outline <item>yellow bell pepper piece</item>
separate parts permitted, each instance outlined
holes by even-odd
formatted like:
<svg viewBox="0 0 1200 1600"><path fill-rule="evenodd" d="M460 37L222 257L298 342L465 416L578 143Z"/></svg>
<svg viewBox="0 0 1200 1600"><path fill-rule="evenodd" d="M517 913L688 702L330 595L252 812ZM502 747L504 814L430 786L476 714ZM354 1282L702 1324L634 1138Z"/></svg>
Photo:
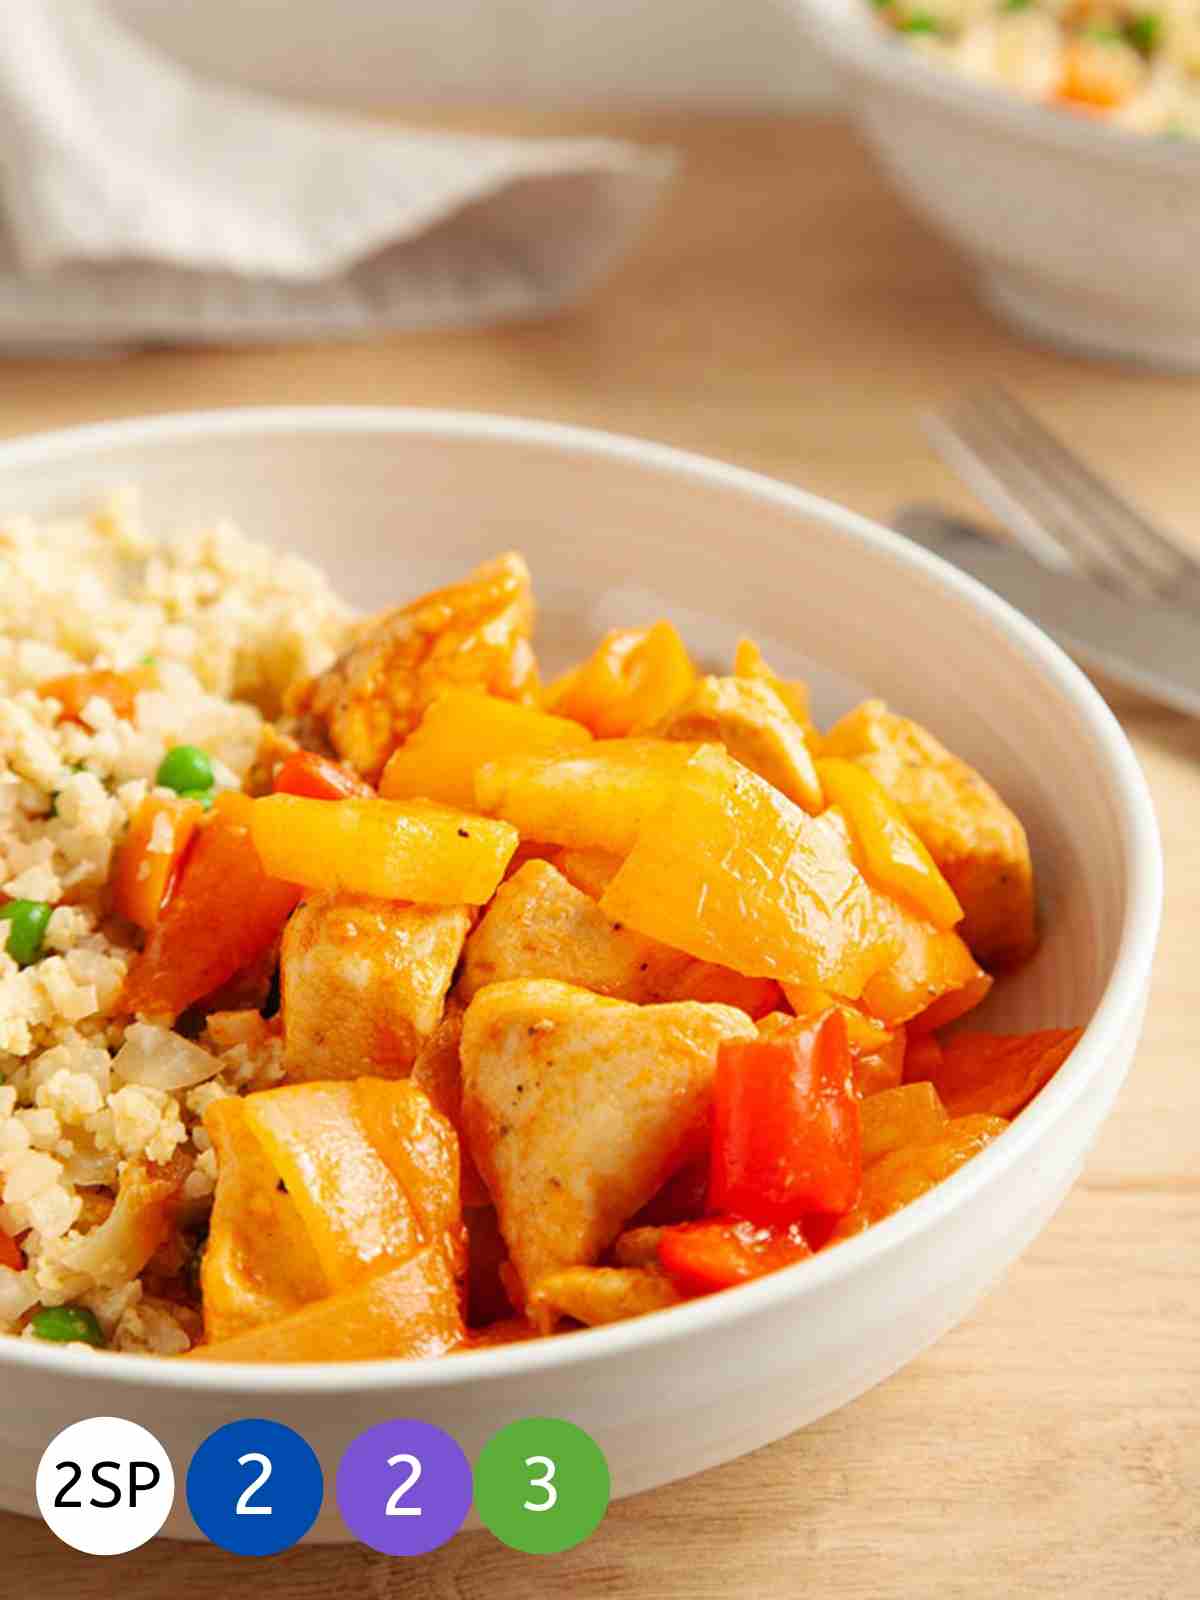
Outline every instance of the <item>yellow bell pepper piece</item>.
<svg viewBox="0 0 1200 1600"><path fill-rule="evenodd" d="M873 1161L864 1171L861 1195L856 1205L840 1219L830 1239L831 1244L852 1236L908 1205L949 1176L1009 1127L1004 1118L979 1115L950 1119L935 1137L917 1144L907 1144Z"/></svg>
<svg viewBox="0 0 1200 1600"><path fill-rule="evenodd" d="M465 1246L460 1203L460 1154L457 1134L448 1119L436 1110L425 1092L407 1080L391 1081L373 1077L362 1077L354 1081L355 1112L368 1139L401 1186L412 1209L421 1239L438 1245L457 1272L465 1268Z"/></svg>
<svg viewBox="0 0 1200 1600"><path fill-rule="evenodd" d="M863 1165L867 1165L904 1146L926 1143L938 1138L945 1130L949 1115L932 1083L910 1083L864 1097L860 1105L860 1121Z"/></svg>
<svg viewBox="0 0 1200 1600"><path fill-rule="evenodd" d="M1036 945L1034 877L1028 842L1021 822L984 778L952 753L921 725L889 711L882 701L870 699L842 718L824 737L826 754L851 759L871 772L898 803L965 909L961 934L978 958L992 968L1014 964L1028 957Z"/></svg>
<svg viewBox="0 0 1200 1600"><path fill-rule="evenodd" d="M562 849L550 857L552 863L572 885L597 900L621 866L622 857L602 850L586 849Z"/></svg>
<svg viewBox="0 0 1200 1600"><path fill-rule="evenodd" d="M981 1114L1011 1117L1017 1115L1050 1080L1078 1043L1082 1028L1042 1030L1017 1036L967 1032L957 1033L921 1071L944 1101L949 1113L956 1117Z"/></svg>
<svg viewBox="0 0 1200 1600"><path fill-rule="evenodd" d="M578 849L607 851L620 856L630 851L641 826L667 799L697 747L659 739L615 739L598 741L579 754L556 757L522 757L491 763L481 768L476 777L476 800L481 811L516 825L523 837Z"/></svg>
<svg viewBox="0 0 1200 1600"><path fill-rule="evenodd" d="M423 798L470 810L475 805L475 772L485 762L519 756L549 756L590 744L592 734L578 722L489 694L462 689L445 691L427 709L420 724L390 758L380 780L379 795L392 799Z"/></svg>
<svg viewBox="0 0 1200 1600"><path fill-rule="evenodd" d="M415 1210L405 1190L374 1143L358 1112L354 1082L315 1082L260 1092L245 1099L247 1121L297 1208L331 1288L343 1289L409 1259L424 1243Z"/></svg>
<svg viewBox="0 0 1200 1600"><path fill-rule="evenodd" d="M350 1082L301 1084L213 1102L204 1119L218 1156L218 1182L202 1275L206 1337L222 1341L291 1315L301 1307L393 1270L429 1244L455 1275L466 1266L460 1205L458 1140L452 1127L415 1084L366 1077Z"/></svg>
<svg viewBox="0 0 1200 1600"><path fill-rule="evenodd" d="M465 1337L453 1274L441 1251L430 1245L402 1264L349 1290L317 1300L270 1324L197 1347L183 1359L216 1361L281 1362L319 1362L395 1358L426 1358L442 1355L461 1345Z"/></svg>
<svg viewBox="0 0 1200 1600"><path fill-rule="evenodd" d="M279 793L252 802L250 833L264 869L270 877L316 889L345 890L384 899L401 899L433 904L485 904L494 892L519 841L515 827L428 802L348 798L335 803Z"/></svg>
<svg viewBox="0 0 1200 1600"><path fill-rule="evenodd" d="M891 897L867 885L876 923L888 930L893 954L889 962L869 979L859 997L861 1008L891 1030L911 1021L916 1030L927 1026L924 1013L929 1012L934 1026L940 1026L977 1004L989 991L992 979L980 968L962 938L953 930L939 930ZM851 848L852 835L840 807L830 806L820 818Z"/></svg>
<svg viewBox="0 0 1200 1600"><path fill-rule="evenodd" d="M942 1026L980 1002L991 988L991 978L979 967L964 941L953 930L940 930L906 912L901 906L879 895L878 906L902 945L896 961L868 981L861 995L864 1008L890 1028L912 1021L933 1006L939 1008L935 1025Z"/></svg>
<svg viewBox="0 0 1200 1600"><path fill-rule="evenodd" d="M878 889L903 902L941 930L953 928L964 915L956 896L896 801L868 770L847 759L825 758L815 763L827 804L839 807L850 829L856 859L865 877Z"/></svg>
<svg viewBox="0 0 1200 1600"><path fill-rule="evenodd" d="M292 1196L279 1187L278 1174L246 1117L247 1099L229 1095L210 1104L203 1118L217 1156L219 1177L201 1271L205 1334L210 1341L223 1340L285 1316L329 1292L329 1285Z"/></svg>
<svg viewBox="0 0 1200 1600"><path fill-rule="evenodd" d="M548 688L544 700L547 709L585 724L598 738L609 739L649 730L687 696L697 676L681 636L670 622L661 620L646 628L616 629L607 634L591 657Z"/></svg>
<svg viewBox="0 0 1200 1600"><path fill-rule="evenodd" d="M993 987L993 978L980 967L974 964L972 973L955 988L949 989L909 1019L908 1028L914 1037L924 1036L957 1020L982 1003ZM955 947L955 969L966 967L961 961L961 952ZM946 935L938 935L939 940L944 940Z"/></svg>
<svg viewBox="0 0 1200 1600"><path fill-rule="evenodd" d="M822 816L811 817L716 746L704 746L691 758L664 804L646 821L627 860L599 902L611 918L678 949L751 976L825 988L841 996L857 998L871 977L894 958L900 943L876 912L875 898L853 862L845 833Z"/></svg>

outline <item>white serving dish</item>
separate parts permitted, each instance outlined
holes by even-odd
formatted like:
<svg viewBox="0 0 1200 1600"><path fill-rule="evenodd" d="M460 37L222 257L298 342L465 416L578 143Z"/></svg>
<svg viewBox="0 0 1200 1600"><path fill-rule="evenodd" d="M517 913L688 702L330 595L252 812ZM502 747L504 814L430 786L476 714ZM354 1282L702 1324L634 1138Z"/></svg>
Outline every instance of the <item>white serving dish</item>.
<svg viewBox="0 0 1200 1600"><path fill-rule="evenodd" d="M26 1340L0 1340L0 1507L34 1514L34 1468L54 1432L85 1415L122 1415L149 1426L171 1452L181 1490L166 1534L197 1538L181 1489L190 1454L219 1423L256 1414L289 1422L315 1446L326 1472L326 1504L311 1539L346 1539L331 1490L340 1453L366 1425L399 1415L435 1421L456 1436L471 1458L499 1425L528 1414L567 1416L590 1431L606 1451L619 1497L722 1463L824 1415L888 1376L961 1319L1041 1229L1067 1192L1132 1060L1141 1024L1160 912L1161 860L1153 810L1137 761L1114 719L1084 677L1039 631L970 580L875 524L793 487L660 446L557 426L458 413L316 408L207 413L87 427L0 445L0 512L74 507L121 481L140 483L152 525L176 528L231 513L249 532L322 561L353 600L374 607L413 593L504 547L521 546L535 572L551 666L609 622L673 614L698 656L724 661L741 631L755 635L782 669L809 674L823 719L872 690L909 709L998 782L1029 825L1040 871L1047 935L1037 960L990 1002L991 1020L1023 1027L1090 1021L1086 1036L1059 1075L1005 1135L931 1195L831 1253L735 1291L624 1325L433 1362L242 1368L63 1350Z"/></svg>
<svg viewBox="0 0 1200 1600"><path fill-rule="evenodd" d="M1028 102L1002 87L978 84L923 59L879 27L868 0L788 0L814 42L836 64L853 117L899 192L972 258L983 298L1007 321L1038 340L1083 354L1121 359L1165 369L1200 371L1200 142L1149 136L1096 119Z"/></svg>

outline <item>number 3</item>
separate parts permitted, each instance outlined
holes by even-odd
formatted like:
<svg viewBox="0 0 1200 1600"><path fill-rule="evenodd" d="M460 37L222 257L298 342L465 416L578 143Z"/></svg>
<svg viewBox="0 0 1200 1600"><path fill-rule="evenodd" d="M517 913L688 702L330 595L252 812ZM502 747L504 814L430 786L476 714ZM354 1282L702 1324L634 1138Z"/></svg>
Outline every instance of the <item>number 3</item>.
<svg viewBox="0 0 1200 1600"><path fill-rule="evenodd" d="M535 1504L527 1499L524 1503L523 1509L533 1512L544 1512L554 1508L558 1499L558 1493L553 1481L556 1469L554 1461L544 1456L535 1455L525 1459L524 1465L528 1468L539 1466L545 1469L543 1476L530 1478L530 1489L538 1488L546 1490L546 1497L541 1503Z"/></svg>
<svg viewBox="0 0 1200 1600"><path fill-rule="evenodd" d="M236 1503L236 1515L272 1515L272 1507L268 1505L253 1505L249 1503L255 1494L268 1480L272 1473L272 1465L268 1457L260 1453L250 1452L239 1457L237 1464L241 1466L253 1464L260 1468L259 1475L247 1486Z"/></svg>
<svg viewBox="0 0 1200 1600"><path fill-rule="evenodd" d="M407 1477L398 1485L389 1498L386 1507L385 1516L421 1516L422 1508L418 1506L402 1506L398 1503L418 1481L421 1475L422 1469L419 1459L409 1453L400 1453L388 1458L387 1465L391 1467L403 1465L409 1469Z"/></svg>

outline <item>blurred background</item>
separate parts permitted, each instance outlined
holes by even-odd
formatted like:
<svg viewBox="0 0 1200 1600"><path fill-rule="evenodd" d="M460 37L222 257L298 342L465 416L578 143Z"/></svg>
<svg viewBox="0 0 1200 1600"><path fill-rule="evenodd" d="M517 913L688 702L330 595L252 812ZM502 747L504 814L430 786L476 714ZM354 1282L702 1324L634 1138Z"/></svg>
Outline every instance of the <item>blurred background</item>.
<svg viewBox="0 0 1200 1600"><path fill-rule="evenodd" d="M571 103L584 94L594 102L704 104L763 109L827 100L833 92L830 72L797 37L796 24L779 0L444 0L435 6L398 0L208 0L200 5L171 0L111 0L110 8L149 39L192 66L243 84L303 98L383 109L416 99L530 99L547 104Z"/></svg>

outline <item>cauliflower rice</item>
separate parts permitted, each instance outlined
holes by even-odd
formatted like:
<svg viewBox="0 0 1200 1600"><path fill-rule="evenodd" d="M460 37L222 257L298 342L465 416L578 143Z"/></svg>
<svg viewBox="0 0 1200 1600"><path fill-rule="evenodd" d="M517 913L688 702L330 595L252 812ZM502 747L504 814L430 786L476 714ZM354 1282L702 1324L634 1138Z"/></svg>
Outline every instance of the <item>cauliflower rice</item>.
<svg viewBox="0 0 1200 1600"><path fill-rule="evenodd" d="M265 1026L236 1038L215 1019L194 1044L171 1031L119 1018L116 1009L133 950L128 929L109 918L105 889L115 849L170 746L200 744L213 759L217 788L240 788L288 683L324 669L347 642L352 615L315 567L249 541L227 523L165 543L143 529L135 496L124 492L90 516L45 522L22 518L0 523L0 897L53 903L40 962L21 968L0 944L0 1229L21 1240L25 1270L0 1266L0 1332L19 1333L31 1308L77 1303L93 1311L112 1349L169 1354L188 1349L199 1333L195 1312L154 1289L181 1273L177 1238L135 1276L123 1260L118 1218L106 1229L120 1175L132 1159L185 1163L183 1229L202 1226L215 1183L215 1158L200 1118L213 1099L280 1078L280 1040ZM125 671L152 656L159 686L140 693L129 721L99 697L88 702L77 721L58 721L58 703L35 692L42 681L93 666ZM178 1076L195 1084L172 1092L130 1078L169 1077L177 1053L207 1051L212 1066L190 1059Z"/></svg>

